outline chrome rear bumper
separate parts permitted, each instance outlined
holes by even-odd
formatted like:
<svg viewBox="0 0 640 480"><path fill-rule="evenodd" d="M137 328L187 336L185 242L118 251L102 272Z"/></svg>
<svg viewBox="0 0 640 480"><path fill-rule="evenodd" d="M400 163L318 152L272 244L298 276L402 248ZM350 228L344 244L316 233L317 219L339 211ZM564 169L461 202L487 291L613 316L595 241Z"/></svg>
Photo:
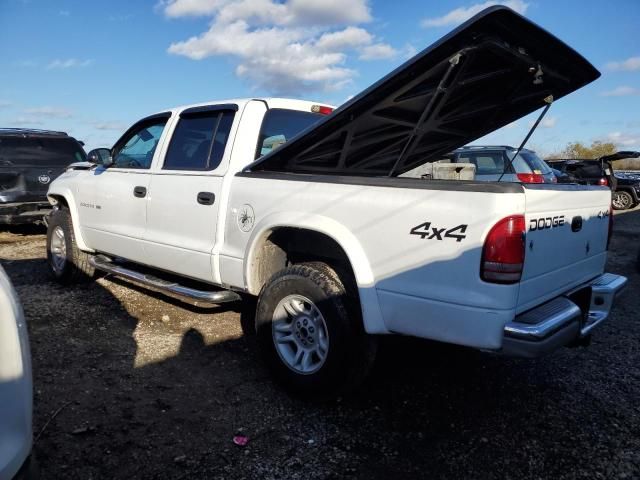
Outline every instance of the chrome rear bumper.
<svg viewBox="0 0 640 480"><path fill-rule="evenodd" d="M533 309L519 315L512 321L505 325L502 352L508 355L527 357L537 357L573 342L586 338L596 326L605 321L611 310L615 297L620 294L626 285L627 279L622 276L606 273L584 285ZM582 308L570 298L574 292L590 288L590 300L589 305Z"/></svg>

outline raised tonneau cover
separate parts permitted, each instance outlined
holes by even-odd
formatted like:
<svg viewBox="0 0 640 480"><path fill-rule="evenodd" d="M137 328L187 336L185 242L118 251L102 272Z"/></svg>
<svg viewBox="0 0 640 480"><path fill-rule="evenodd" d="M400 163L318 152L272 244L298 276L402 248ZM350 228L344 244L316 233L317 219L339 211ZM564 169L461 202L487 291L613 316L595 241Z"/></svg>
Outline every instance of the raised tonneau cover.
<svg viewBox="0 0 640 480"><path fill-rule="evenodd" d="M496 6L484 10L374 84L308 129L247 167L246 171L270 171L342 175L391 176L400 174L464 145L545 105L545 99L550 95L556 100L595 80L600 74L588 61L564 43L535 24L506 7Z"/></svg>

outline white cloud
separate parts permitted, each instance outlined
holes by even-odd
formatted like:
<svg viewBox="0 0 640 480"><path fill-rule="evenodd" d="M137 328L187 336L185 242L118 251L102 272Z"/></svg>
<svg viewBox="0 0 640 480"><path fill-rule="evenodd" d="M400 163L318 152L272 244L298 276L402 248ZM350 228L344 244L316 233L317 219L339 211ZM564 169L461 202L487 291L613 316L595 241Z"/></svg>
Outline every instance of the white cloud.
<svg viewBox="0 0 640 480"><path fill-rule="evenodd" d="M1 100L0 101L0 108L8 108L12 106L12 102Z"/></svg>
<svg viewBox="0 0 640 480"><path fill-rule="evenodd" d="M601 93L601 95L609 97L614 96L614 97L636 95L640 94L640 89L634 87L626 86L620 86L616 88L608 91L607 91Z"/></svg>
<svg viewBox="0 0 640 480"><path fill-rule="evenodd" d="M103 130L124 131L128 125L118 122L93 122L92 124L95 129L99 130Z"/></svg>
<svg viewBox="0 0 640 480"><path fill-rule="evenodd" d="M632 134L624 132L612 132L607 135L607 139L615 144L619 147L623 147L640 146L640 135L636 134Z"/></svg>
<svg viewBox="0 0 640 480"><path fill-rule="evenodd" d="M529 4L521 0L490 0L483 3L474 4L467 7L463 7L457 8L439 17L426 18L420 23L424 27L438 27L458 25L485 9L491 6L498 5L503 5L508 7L523 15L525 14Z"/></svg>
<svg viewBox="0 0 640 480"><path fill-rule="evenodd" d="M21 60L15 63L16 66L23 68L33 68L39 65L36 61L27 59L28 60Z"/></svg>
<svg viewBox="0 0 640 480"><path fill-rule="evenodd" d="M41 117L56 118L70 118L74 115L70 111L64 108L48 106L44 106L42 107L38 107L25 109L24 112L31 115L36 115Z"/></svg>
<svg viewBox="0 0 640 480"><path fill-rule="evenodd" d="M52 61L48 64L46 68L47 70L56 69L64 69L81 67L85 67L91 65L94 61L90 59L84 60L80 60L73 58L69 59L56 59Z"/></svg>
<svg viewBox="0 0 640 480"><path fill-rule="evenodd" d="M269 0L162 0L155 6L163 11L167 17L175 18L189 16L211 16L220 15L220 20L229 22L241 19L255 23L283 25L334 25L369 22L371 18L367 0L290 0L285 3Z"/></svg>
<svg viewBox="0 0 640 480"><path fill-rule="evenodd" d="M324 50L337 50L345 48L353 48L358 46L367 45L371 43L373 39L372 35L364 29L351 26L342 30L323 34L315 43L316 48Z"/></svg>
<svg viewBox="0 0 640 480"><path fill-rule="evenodd" d="M27 126L42 125L43 123L42 121L34 118L26 117L17 117L8 123L12 126Z"/></svg>
<svg viewBox="0 0 640 480"><path fill-rule="evenodd" d="M271 0L165 0L157 5L168 17L211 16L212 20L207 31L169 46L168 52L195 60L216 56L228 56L236 61L235 73L255 86L276 94L293 94L314 90L331 91L340 89L351 82L357 72L345 65L350 55L355 52L362 60L394 58L398 53L393 47L381 42L365 28L354 25L372 20L367 0L290 0L283 2Z"/></svg>
<svg viewBox="0 0 640 480"><path fill-rule="evenodd" d="M548 117L544 117L541 122L540 121L539 127L544 128L553 128L556 126L557 122L557 117L550 116ZM529 125L531 127L533 126L535 122L530 120ZM511 128L512 123L506 126L510 128ZM517 122L513 122L514 125Z"/></svg>
<svg viewBox="0 0 640 480"><path fill-rule="evenodd" d="M362 60L376 60L393 58L397 56L398 52L396 49L385 43L378 43L376 44L369 45L363 48L359 57Z"/></svg>
<svg viewBox="0 0 640 480"><path fill-rule="evenodd" d="M613 71L635 71L640 70L640 55L635 57L631 57L625 60L621 61L613 61L606 64L606 68Z"/></svg>
<svg viewBox="0 0 640 480"><path fill-rule="evenodd" d="M210 15L215 13L220 7L226 3L224 0L162 0L155 6L158 8L164 10L165 14L169 17L198 16Z"/></svg>

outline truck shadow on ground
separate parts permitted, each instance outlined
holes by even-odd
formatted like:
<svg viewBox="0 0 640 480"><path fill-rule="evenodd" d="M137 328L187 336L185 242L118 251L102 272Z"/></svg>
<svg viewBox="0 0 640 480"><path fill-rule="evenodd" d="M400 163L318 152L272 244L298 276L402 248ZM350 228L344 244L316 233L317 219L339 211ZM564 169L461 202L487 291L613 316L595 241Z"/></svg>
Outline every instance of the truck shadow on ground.
<svg viewBox="0 0 640 480"><path fill-rule="evenodd" d="M255 350L251 336L244 336L238 317L239 304L217 309L197 309L125 282L106 280L84 286L60 287L49 279L43 258L2 262L22 298L30 328L34 368L36 452L45 478L294 478L388 478L402 475L446 477L502 478L507 471L515 477L548 477L575 474L588 451L590 462L585 471L637 471L638 421L633 409L638 392L638 334L621 337L633 321L621 308L613 327L604 326L591 349L566 349L540 360L517 360L410 338L383 338L377 362L366 384L352 395L327 403L309 403L289 396L271 381ZM640 281L623 260L619 265L637 291ZM239 432L250 439L246 448L234 445L231 438ZM613 248L618 250L627 237L614 237Z"/></svg>

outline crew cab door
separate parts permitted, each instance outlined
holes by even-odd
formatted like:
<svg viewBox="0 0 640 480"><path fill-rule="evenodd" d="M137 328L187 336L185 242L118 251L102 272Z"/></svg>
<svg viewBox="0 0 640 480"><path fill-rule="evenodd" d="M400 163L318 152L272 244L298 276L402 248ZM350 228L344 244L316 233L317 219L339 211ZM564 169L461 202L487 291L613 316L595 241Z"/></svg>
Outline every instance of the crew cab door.
<svg viewBox="0 0 640 480"><path fill-rule="evenodd" d="M146 226L146 212L150 179L150 169L157 147L163 139L163 132L170 115L168 113L148 117L133 125L112 148L113 162L105 168L101 166L93 170L79 183L78 200L78 211L83 237L89 246L98 251L140 262L145 262L145 254L141 240Z"/></svg>
<svg viewBox="0 0 640 480"><path fill-rule="evenodd" d="M147 208L147 227L144 235L147 258L147 263L155 267L194 278L211 281L213 277L211 255L215 242L225 168L225 151L237 109L237 105L218 105L192 108L182 111L177 119L163 159L153 171L149 188L150 196Z"/></svg>

